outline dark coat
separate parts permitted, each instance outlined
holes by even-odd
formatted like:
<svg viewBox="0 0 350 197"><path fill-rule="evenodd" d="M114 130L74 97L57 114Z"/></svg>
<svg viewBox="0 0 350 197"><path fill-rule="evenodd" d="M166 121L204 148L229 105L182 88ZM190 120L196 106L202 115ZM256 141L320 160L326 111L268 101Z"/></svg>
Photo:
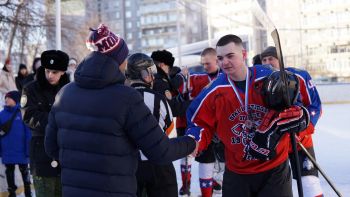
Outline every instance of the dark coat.
<svg viewBox="0 0 350 197"><path fill-rule="evenodd" d="M22 75L18 75L15 79L16 86L19 92L21 92L23 88L27 82L27 77Z"/></svg>
<svg viewBox="0 0 350 197"><path fill-rule="evenodd" d="M48 121L48 115L55 100L56 93L66 84L70 82L66 74L61 77L58 85L54 86L50 85L46 79L45 74L45 70L43 66L38 69L37 75L35 80L31 82L23 88L21 102L24 123L32 130L32 138L30 146L30 160L31 170L33 175L49 177L58 176L60 172L59 168L52 168L51 163L52 159L45 154L44 143L45 128Z"/></svg>
<svg viewBox="0 0 350 197"><path fill-rule="evenodd" d="M179 94L178 87L174 86L176 85L179 86L179 77L175 75L173 79L170 79L168 76L161 68L157 67L157 73L155 76L153 87L153 90L163 95L165 95L165 91L170 91L174 97L170 100L168 100L170 106L174 117L184 116L186 113L186 111L191 102L187 100L183 99L181 94Z"/></svg>
<svg viewBox="0 0 350 197"><path fill-rule="evenodd" d="M78 196L91 197L105 197L136 196L137 184L135 174L137 168L139 149L153 162L166 163L183 157L192 152L195 146L194 140L187 136L179 139L168 139L145 104L141 95L134 89L124 85L125 76L119 71L118 64L114 59L99 52L93 52L82 61L75 73L75 81L64 87L57 96L56 100L49 117L49 123L46 129L45 147L48 154L53 158L57 158L61 164L63 193L63 197L74 197Z"/></svg>
<svg viewBox="0 0 350 197"><path fill-rule="evenodd" d="M11 107L5 106L3 110L0 113L0 126L7 121L12 117L13 113L17 113L12 123L11 128L8 134L0 139L0 155L2 158L2 164L29 164L29 144L31 137L31 133L28 127L23 123L20 111L19 110L20 106L16 105L15 107Z"/></svg>

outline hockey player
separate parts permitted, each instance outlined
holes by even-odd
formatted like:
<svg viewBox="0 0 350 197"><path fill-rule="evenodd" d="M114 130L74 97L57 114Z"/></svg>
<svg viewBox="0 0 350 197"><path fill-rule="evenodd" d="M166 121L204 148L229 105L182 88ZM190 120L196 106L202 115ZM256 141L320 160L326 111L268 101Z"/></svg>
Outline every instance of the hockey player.
<svg viewBox="0 0 350 197"><path fill-rule="evenodd" d="M292 196L290 172L288 160L289 136L287 132L292 128L297 132L305 129L308 122L308 114L306 109L295 105L280 111L269 109L260 90L261 84L265 79L272 82L275 88L274 78L280 74L264 66L249 67L245 66L246 53L240 38L234 35L226 35L219 39L216 48L219 65L225 74L220 76L192 102L187 112L188 123L192 123L185 132L199 141L198 153L205 150L216 133L225 146L225 159L226 169L224 173L223 190L223 197L236 196L240 197L255 196ZM297 88L290 88L292 93L289 99L294 102L297 96ZM295 75L290 75L288 79L296 81Z"/></svg>
<svg viewBox="0 0 350 197"><path fill-rule="evenodd" d="M219 68L217 64L217 58L215 49L210 47L203 50L201 54L201 63L204 67L205 73L190 74L187 85L189 86L185 88L179 87L183 90L188 89L189 99L192 100L207 86L221 74ZM215 189L221 190L221 186L213 180L213 174L214 166L216 159L216 155L215 151L221 151L214 149L222 144L219 140L210 144L207 150L203 151L199 156L194 159L199 163L199 183L201 190L202 197L210 197L213 192L213 184L218 188ZM185 194L190 195L191 164L191 157L188 157L181 160L181 170L182 180L183 184L179 192L181 196ZM179 135L183 135L186 127L186 122L183 124L177 124L183 126L183 128L178 127L178 131ZM222 156L219 162L224 162ZM223 155L223 153L218 153L219 155Z"/></svg>
<svg viewBox="0 0 350 197"><path fill-rule="evenodd" d="M314 128L321 114L321 101L317 90L313 83L310 75L307 71L290 67L285 69L294 73L299 77L300 89L301 100L303 104L310 112L311 122L308 127L304 131L299 133L298 137L300 141L306 148L311 155L315 158L315 154L313 146L312 135L314 132ZM318 176L318 172L306 155L301 149L298 152L300 160L300 169L302 169L301 178L303 187L304 197L318 197L323 196L322 190ZM261 54L262 64L270 64L274 68L278 70L280 69L276 48L272 46L265 49ZM290 158L293 175L293 178L296 178L296 163L293 156L291 148L290 150Z"/></svg>
<svg viewBox="0 0 350 197"><path fill-rule="evenodd" d="M153 91L152 88L154 78L153 74L156 73L156 68L151 58L145 54L141 53L137 53L129 56L127 63L127 72L131 87L133 87L141 93L147 106L158 121L160 126L168 136L172 135L176 132L174 127L174 123L170 107L165 96ZM138 189L137 196L141 197L145 189L148 197L177 197L177 183L175 170L173 165L171 162L166 165L157 165L149 162L146 156L140 151L140 155L141 155L136 175L138 182Z"/></svg>

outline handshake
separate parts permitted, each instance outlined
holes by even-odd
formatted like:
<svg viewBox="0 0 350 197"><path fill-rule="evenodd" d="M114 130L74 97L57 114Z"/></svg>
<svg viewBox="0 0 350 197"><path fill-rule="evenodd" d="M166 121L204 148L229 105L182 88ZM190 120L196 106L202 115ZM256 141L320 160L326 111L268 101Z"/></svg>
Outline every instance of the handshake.
<svg viewBox="0 0 350 197"><path fill-rule="evenodd" d="M275 149L281 138L285 133L297 133L302 131L306 129L310 121L309 113L308 113L307 109L301 106L297 106L295 105L281 112L270 110L264 117L260 125L256 130L254 135L249 144L248 153L252 156L257 159L264 160L268 160L272 159L275 155Z"/></svg>

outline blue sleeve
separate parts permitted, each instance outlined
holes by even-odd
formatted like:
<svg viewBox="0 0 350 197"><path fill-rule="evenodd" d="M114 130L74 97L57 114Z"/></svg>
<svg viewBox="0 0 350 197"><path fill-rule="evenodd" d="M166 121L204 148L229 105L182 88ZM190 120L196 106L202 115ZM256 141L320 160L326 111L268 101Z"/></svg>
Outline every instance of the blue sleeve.
<svg viewBox="0 0 350 197"><path fill-rule="evenodd" d="M314 127L317 123L319 118L320 118L322 111L322 105L316 86L313 84L312 79L310 75L307 71L295 68L289 68L286 70L288 70L296 74L300 79L302 84L300 84L300 99L304 107L306 107L309 112L310 116L310 120Z"/></svg>
<svg viewBox="0 0 350 197"><path fill-rule="evenodd" d="M307 73L306 81L306 85L307 89L310 99L311 103L307 106L306 106L310 114L310 118L313 125L315 126L317 123L317 122L321 115L322 111L322 106L320 98L317 90L315 85L313 83L310 75Z"/></svg>

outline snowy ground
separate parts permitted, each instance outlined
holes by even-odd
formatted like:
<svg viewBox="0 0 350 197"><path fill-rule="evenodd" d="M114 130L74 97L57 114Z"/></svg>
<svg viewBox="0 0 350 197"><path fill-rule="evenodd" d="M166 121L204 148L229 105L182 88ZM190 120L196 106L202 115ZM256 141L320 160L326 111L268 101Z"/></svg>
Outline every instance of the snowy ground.
<svg viewBox="0 0 350 197"><path fill-rule="evenodd" d="M350 150L350 133L347 120L350 124L350 116L348 113L350 110L350 104L338 104L336 105L323 105L323 114L316 128L316 132L314 136L315 149L317 157L318 163L334 183L343 195L345 197L350 195L350 158L349 154ZM198 181L198 165L195 161L192 165L193 178L192 176L192 196L196 196L200 195L200 191ZM332 189L322 177L321 182L324 192L324 196L329 197L337 196ZM179 160L175 162L178 177L177 178L179 186L181 185L181 180L179 166ZM295 184L293 186L294 196L297 196L297 190ZM24 197L24 195L20 195L20 197Z"/></svg>
<svg viewBox="0 0 350 197"><path fill-rule="evenodd" d="M350 110L350 104L335 104L331 105L323 105L323 113L316 127L314 138L315 150L318 163L326 174L327 174L344 197L348 196L350 197L350 158L349 154L350 150L350 132L348 122L350 125L350 116L348 113ZM200 190L198 180L198 163L193 161L192 168L193 174L191 188L192 196L196 196L200 195ZM328 184L322 177L321 180L321 184L324 191L324 197L330 197L337 196L336 194ZM179 162L176 160L175 165L177 172L177 177L179 188L182 184L180 175ZM293 182L293 190L294 196L298 196L296 186L296 182Z"/></svg>

